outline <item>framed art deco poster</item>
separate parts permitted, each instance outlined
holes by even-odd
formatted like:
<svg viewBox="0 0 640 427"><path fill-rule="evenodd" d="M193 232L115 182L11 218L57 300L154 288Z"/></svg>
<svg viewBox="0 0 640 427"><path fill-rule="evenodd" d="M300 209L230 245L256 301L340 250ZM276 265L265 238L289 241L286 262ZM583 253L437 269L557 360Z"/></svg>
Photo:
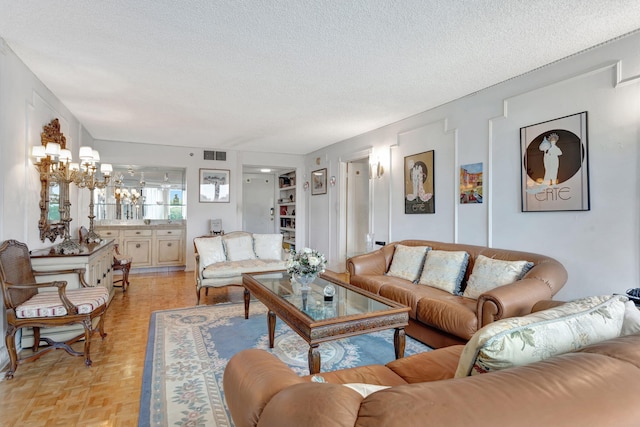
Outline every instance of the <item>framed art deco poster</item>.
<svg viewBox="0 0 640 427"><path fill-rule="evenodd" d="M521 187L523 212L556 211L586 211L590 209L589 188L587 118L587 111L571 115L521 128Z"/></svg>
<svg viewBox="0 0 640 427"><path fill-rule="evenodd" d="M429 151L405 157L404 160L404 184L405 214L422 214L435 213L434 158L434 150Z"/></svg>

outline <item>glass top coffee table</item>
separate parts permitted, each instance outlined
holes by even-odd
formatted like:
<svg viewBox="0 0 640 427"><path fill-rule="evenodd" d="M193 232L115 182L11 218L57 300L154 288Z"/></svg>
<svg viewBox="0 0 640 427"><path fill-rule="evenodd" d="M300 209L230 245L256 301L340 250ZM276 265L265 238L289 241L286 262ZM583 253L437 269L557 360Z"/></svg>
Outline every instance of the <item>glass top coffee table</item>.
<svg viewBox="0 0 640 427"><path fill-rule="evenodd" d="M268 308L267 318L270 349L274 347L276 316L289 326L309 344L308 358L310 374L320 373L321 360L319 346L322 342L394 328L394 340L395 358L404 357L405 341L405 327L408 323L408 307L360 289L325 275L318 276L311 285L309 291L301 291L300 284L292 281L288 273L280 272L243 274L245 318L248 319L251 294ZM329 300L325 301L324 288L331 284L335 289L335 295Z"/></svg>

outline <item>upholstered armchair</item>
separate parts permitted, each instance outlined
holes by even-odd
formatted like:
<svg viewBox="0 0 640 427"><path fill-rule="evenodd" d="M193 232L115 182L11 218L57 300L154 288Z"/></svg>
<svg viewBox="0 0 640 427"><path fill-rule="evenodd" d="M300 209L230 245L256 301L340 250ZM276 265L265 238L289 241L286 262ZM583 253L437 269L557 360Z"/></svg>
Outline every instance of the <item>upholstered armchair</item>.
<svg viewBox="0 0 640 427"><path fill-rule="evenodd" d="M102 286L89 287L84 278L85 269L75 269L39 272L33 270L28 249L26 245L15 240L7 240L0 245L0 281L6 314L7 330L5 340L10 359L10 367L4 376L8 379L12 379L19 364L39 358L45 353L57 349L63 349L72 356L84 356L86 366L91 366L90 351L91 337L97 330L103 339L106 335L104 328L104 317L107 307L109 296L108 290ZM56 342L49 338L40 336L40 328L82 324L84 332L75 337L64 342ZM32 326L34 334L33 354L20 359L16 350L15 336L18 329ZM36 283L36 277L61 274L77 274L82 288L76 289L67 289L67 282L58 280L44 283ZM79 352L74 350L70 345L84 338L84 352ZM39 349L41 340L48 344L47 348ZM97 320L97 326L93 328L94 320Z"/></svg>

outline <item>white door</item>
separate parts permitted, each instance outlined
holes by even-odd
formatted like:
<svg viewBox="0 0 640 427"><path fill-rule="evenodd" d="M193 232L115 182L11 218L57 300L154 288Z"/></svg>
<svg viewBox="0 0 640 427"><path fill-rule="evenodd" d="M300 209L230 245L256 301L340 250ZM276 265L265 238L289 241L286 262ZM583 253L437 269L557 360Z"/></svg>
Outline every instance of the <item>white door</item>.
<svg viewBox="0 0 640 427"><path fill-rule="evenodd" d="M268 234L275 233L275 203L274 205L276 187L275 186L275 174L254 174L244 173L243 178L243 231Z"/></svg>
<svg viewBox="0 0 640 427"><path fill-rule="evenodd" d="M369 167L368 158L363 159L347 163L347 217L346 226L347 236L346 253L347 257L366 252L366 238L369 231Z"/></svg>

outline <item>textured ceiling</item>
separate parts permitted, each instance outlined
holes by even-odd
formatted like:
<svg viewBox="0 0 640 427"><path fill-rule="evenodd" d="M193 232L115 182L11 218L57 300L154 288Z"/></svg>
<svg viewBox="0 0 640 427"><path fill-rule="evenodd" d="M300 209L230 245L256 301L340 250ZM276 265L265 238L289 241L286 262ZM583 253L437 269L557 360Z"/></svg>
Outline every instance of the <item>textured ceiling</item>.
<svg viewBox="0 0 640 427"><path fill-rule="evenodd" d="M149 0L72 1L0 0L0 37L59 98L97 139L228 149L305 154L322 147L408 117L640 28L640 0L464 0L286 0L194 0L182 2Z"/></svg>

